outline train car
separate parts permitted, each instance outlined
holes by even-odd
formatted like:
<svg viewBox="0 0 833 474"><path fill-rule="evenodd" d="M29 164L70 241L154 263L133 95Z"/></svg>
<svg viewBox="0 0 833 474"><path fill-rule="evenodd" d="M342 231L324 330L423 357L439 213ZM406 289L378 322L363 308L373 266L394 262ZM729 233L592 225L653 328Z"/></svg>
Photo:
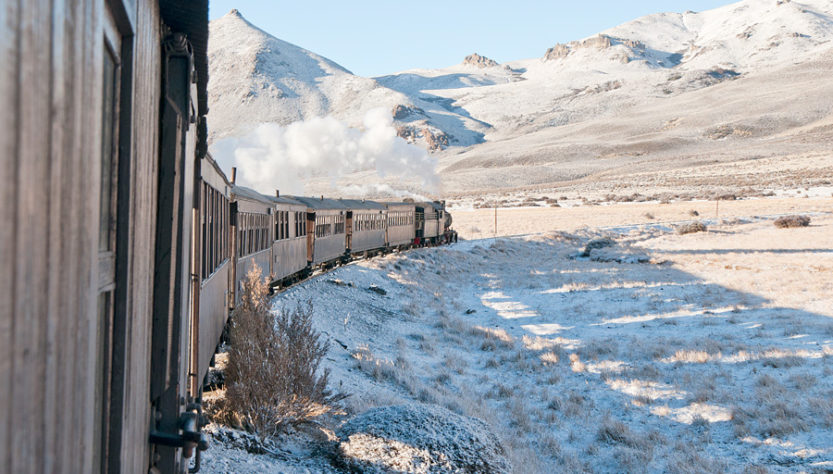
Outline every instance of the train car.
<svg viewBox="0 0 833 474"><path fill-rule="evenodd" d="M0 262L0 284L7 292L0 302L0 376L4 383L0 400L0 472L86 473L91 472L181 472L198 443L199 374L190 373L194 335L191 308L192 275L198 270L193 255L193 224L201 203L193 197L200 178L197 168L206 151L208 1L204 0L90 0L54 1L4 0L0 28L0 181Z"/></svg>
<svg viewBox="0 0 833 474"><path fill-rule="evenodd" d="M272 198L275 227L274 232L274 241L272 245L272 254L273 284L279 286L293 281L306 275L309 265L307 247L307 206L300 202L286 197L277 196Z"/></svg>
<svg viewBox="0 0 833 474"><path fill-rule="evenodd" d="M199 244L194 250L194 254L199 256L199 278L195 279L195 287L192 291L192 314L199 316L194 323L193 335L199 338L192 343L194 347L191 373L206 374L227 322L231 303L230 290L232 260L231 249L231 218L230 205L232 186L223 172L209 154L201 160L200 173L201 178L198 190L200 202L199 218L194 227L199 234L194 240Z"/></svg>
<svg viewBox="0 0 833 474"><path fill-rule="evenodd" d="M440 234L439 220L437 210L433 203L429 202L423 202L419 203L415 203L415 245L424 245L436 243L437 238Z"/></svg>
<svg viewBox="0 0 833 474"><path fill-rule="evenodd" d="M302 203L307 207L307 260L312 268L323 266L331 266L346 259L348 255L347 250L346 228L347 220L347 208L342 201L331 199L295 196L288 196L289 198Z"/></svg>
<svg viewBox="0 0 833 474"><path fill-rule="evenodd" d="M378 250L384 250L386 246L387 208L381 203L365 200L340 200L347 208L347 230L346 243L347 251L352 255L362 254L366 256Z"/></svg>
<svg viewBox="0 0 833 474"><path fill-rule="evenodd" d="M415 237L415 204L406 202L392 202L384 204L387 210L387 222L385 242L387 248L392 249L402 249L412 244Z"/></svg>
<svg viewBox="0 0 833 474"><path fill-rule="evenodd" d="M274 218L273 213L275 205L272 199L246 187L233 185L231 196L231 218L232 232L234 236L232 279L234 296L232 302L233 306L237 305L240 300L243 281L247 278L248 272L256 266L260 268L262 276L272 281L273 277L272 258L272 251L274 224Z"/></svg>

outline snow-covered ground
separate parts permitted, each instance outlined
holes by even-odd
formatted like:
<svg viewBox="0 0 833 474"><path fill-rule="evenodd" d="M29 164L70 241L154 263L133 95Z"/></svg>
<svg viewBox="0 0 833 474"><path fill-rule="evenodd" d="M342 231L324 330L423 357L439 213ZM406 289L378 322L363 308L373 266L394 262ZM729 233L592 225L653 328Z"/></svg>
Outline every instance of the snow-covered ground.
<svg viewBox="0 0 833 474"><path fill-rule="evenodd" d="M449 246L391 255L342 267L276 296L274 307L312 300L318 328L333 342L326 360L333 388L352 394L345 402L346 417L327 419L292 434L280 453L252 455L216 438L202 460L204 472L316 472L336 469L328 462L328 446L343 419L374 407L409 404L437 405L484 421L505 445L515 472L639 471L660 472L777 472L833 469L833 244L833 214L816 212L810 228L776 229L764 212L749 212L744 219L710 226L707 233L677 235L669 227L638 223L605 230L598 226L569 231L546 231L545 223L529 236L465 241ZM589 242L607 236L614 245L590 250L588 258L579 256ZM627 204L604 207L626 209Z"/></svg>

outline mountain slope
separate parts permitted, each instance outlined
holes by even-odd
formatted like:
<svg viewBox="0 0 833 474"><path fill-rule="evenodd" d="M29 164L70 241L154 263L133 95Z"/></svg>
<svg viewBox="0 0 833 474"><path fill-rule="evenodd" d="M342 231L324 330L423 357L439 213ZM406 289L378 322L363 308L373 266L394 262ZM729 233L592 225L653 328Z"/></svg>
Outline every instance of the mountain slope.
<svg viewBox="0 0 833 474"><path fill-rule="evenodd" d="M360 127L365 116L372 109L384 107L398 116L397 124L410 133L415 141L429 140L424 145L430 148L432 139L448 140L443 129L453 132L459 145L469 145L478 142L478 133L470 133L465 125L455 123L468 121L457 116L449 120L445 112L433 117L418 105L428 107L430 103L419 101L417 105L406 95L382 86L374 80L353 75L350 71L322 56L278 39L259 29L243 18L236 10L210 23L209 60L210 67L209 96L210 141L246 133L259 123L274 123L284 125L317 117L332 116L354 127ZM433 123L435 118L442 124L438 127Z"/></svg>
<svg viewBox="0 0 833 474"><path fill-rule="evenodd" d="M258 123L269 122L284 125L297 121L333 114L352 125L359 125L364 114L370 109L382 106L390 108L408 99L402 95L380 87L374 80L356 76L341 66L316 54L280 40L257 28L243 18L236 9L210 24L209 58L210 66L209 96L211 140L243 133Z"/></svg>
<svg viewBox="0 0 833 474"><path fill-rule="evenodd" d="M610 113L616 113L649 97L668 97L739 78L749 73L806 61L829 48L833 33L833 0L812 0L801 4L782 0L745 0L736 4L700 13L660 14L640 18L583 40L554 46L541 58L516 61L506 64L507 70L515 73L510 80L495 80L491 70L469 75L455 87L440 87L437 80L459 71L454 68L432 71L407 72L378 79L382 84L412 95L427 94L439 96L475 118L493 125L492 135L485 136L487 141L510 137L544 128L561 126ZM404 74L415 87L398 87Z"/></svg>
<svg viewBox="0 0 833 474"><path fill-rule="evenodd" d="M581 40L552 46L540 57L499 64L476 53L457 65L441 69L415 69L372 79L358 77L331 61L265 34L234 12L211 23L210 127L213 139L238 134L261 122L287 123L328 115L360 128L365 112L379 106L391 111L399 136L438 152L447 192L477 192L486 189L557 183L640 166L664 168L704 162L716 155L721 159L781 155L800 156L827 150L832 138L829 122L833 109L833 92L829 75L833 43L833 0L747 0L704 12L662 13L640 18Z"/></svg>

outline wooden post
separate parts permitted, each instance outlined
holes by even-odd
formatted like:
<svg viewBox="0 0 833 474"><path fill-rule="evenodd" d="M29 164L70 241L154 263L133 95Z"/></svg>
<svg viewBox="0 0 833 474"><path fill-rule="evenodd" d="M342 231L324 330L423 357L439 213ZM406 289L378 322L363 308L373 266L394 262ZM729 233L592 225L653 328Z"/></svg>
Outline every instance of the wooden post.
<svg viewBox="0 0 833 474"><path fill-rule="evenodd" d="M494 212L494 236L496 239L497 235L497 208L495 205Z"/></svg>

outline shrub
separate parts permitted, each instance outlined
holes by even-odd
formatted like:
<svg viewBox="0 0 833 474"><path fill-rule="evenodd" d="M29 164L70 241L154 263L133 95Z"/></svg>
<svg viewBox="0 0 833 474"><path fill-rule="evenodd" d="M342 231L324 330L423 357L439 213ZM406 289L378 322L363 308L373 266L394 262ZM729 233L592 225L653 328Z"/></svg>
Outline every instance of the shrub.
<svg viewBox="0 0 833 474"><path fill-rule="evenodd" d="M234 311L231 318L229 359L226 376L227 387L224 401L217 414L220 422L265 436L275 435L284 425L297 423L331 411L335 403L344 398L344 394L333 394L327 389L328 371L318 374L318 368L328 349L328 344L312 326L312 303L298 304L294 310L284 308L277 314L270 312L268 305L268 284L261 276L261 269L254 265L243 284L242 302Z"/></svg>
<svg viewBox="0 0 833 474"><path fill-rule="evenodd" d="M681 235L700 232L704 232L708 229L703 223L698 221L699 222L694 222L682 225L676 228L676 232Z"/></svg>
<svg viewBox="0 0 833 474"><path fill-rule="evenodd" d="M809 226L811 221L810 217L802 215L792 215L788 216L784 216L779 218L774 221L774 225L778 228L789 228L804 227Z"/></svg>
<svg viewBox="0 0 833 474"><path fill-rule="evenodd" d="M644 438L640 435L631 431L625 424L619 421L605 416L597 432L596 440L610 444L622 444L634 448L645 448L648 444Z"/></svg>

